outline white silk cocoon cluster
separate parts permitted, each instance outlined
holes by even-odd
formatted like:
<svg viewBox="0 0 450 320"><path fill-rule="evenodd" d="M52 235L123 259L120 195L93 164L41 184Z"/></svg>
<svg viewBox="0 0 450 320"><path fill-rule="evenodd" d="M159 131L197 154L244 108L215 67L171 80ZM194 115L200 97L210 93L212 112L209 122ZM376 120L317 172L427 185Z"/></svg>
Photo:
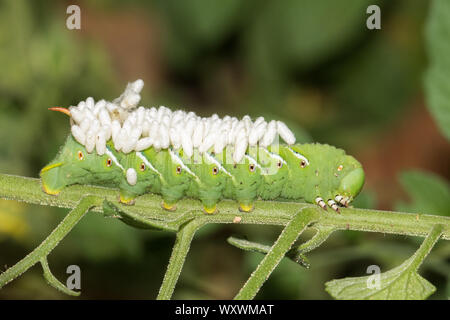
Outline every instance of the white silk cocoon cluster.
<svg viewBox="0 0 450 320"><path fill-rule="evenodd" d="M230 146L234 147L233 161L237 163L241 161L244 156L248 146L256 146L267 147L272 144L278 135L289 145L295 144L295 137L291 130L282 122L273 120L267 123L262 116L253 121L249 116L245 116L240 120L234 117L227 116L220 118L216 113L210 117L199 117L194 112L173 111L163 106L156 108L145 108L138 105L141 99L140 93L145 83L140 79L128 84L124 92L116 99L111 102L103 100L96 102L90 97L76 105L69 108L71 115L71 132L75 139L84 146L89 153L95 149L100 156L106 152L106 142L112 139L116 150L126 153L142 151L152 146L157 149L166 149L170 147L176 150L182 147L187 157L191 157L195 147L201 154L213 148L215 153L221 153L225 147Z"/></svg>

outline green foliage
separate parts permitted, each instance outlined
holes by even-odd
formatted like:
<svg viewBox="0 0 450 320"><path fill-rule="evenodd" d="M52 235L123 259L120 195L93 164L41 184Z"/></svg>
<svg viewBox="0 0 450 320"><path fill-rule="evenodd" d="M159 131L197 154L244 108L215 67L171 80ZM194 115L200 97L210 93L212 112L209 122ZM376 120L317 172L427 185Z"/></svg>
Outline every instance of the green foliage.
<svg viewBox="0 0 450 320"><path fill-rule="evenodd" d="M400 182L411 200L409 203L398 203L396 208L400 211L421 213L424 212L429 212L434 214L450 216L450 187L447 181L437 175L417 170L410 170L402 173L400 177Z"/></svg>
<svg viewBox="0 0 450 320"><path fill-rule="evenodd" d="M376 194L372 191L367 189L363 189L363 190L359 195L353 202L353 206L359 208L364 208L369 209L376 208L377 199L376 198Z"/></svg>
<svg viewBox="0 0 450 320"><path fill-rule="evenodd" d="M170 64L175 68L184 72L188 71L193 72L192 68L203 50L209 50L215 46L228 36L235 27L241 15L241 9L245 6L240 0L231 0L222 2L219 10L217 10L217 4L207 0L197 0L185 2L173 1L162 1L158 0L156 3L163 13L166 18L166 32L165 43L167 47L167 52Z"/></svg>
<svg viewBox="0 0 450 320"><path fill-rule="evenodd" d="M425 84L426 94L428 102L428 106L444 136L450 141L450 82L447 80L450 73L450 44L448 40L450 36L450 2L445 0L434 0L432 3L426 31L428 48L427 46L430 63L425 80Z"/></svg>
<svg viewBox="0 0 450 320"><path fill-rule="evenodd" d="M414 255L399 266L387 272L376 275L362 277L333 280L326 283L326 289L335 299L360 299L383 300L420 300L425 299L433 293L436 289L432 284L418 274L417 270L421 264L441 235L443 227L440 225L435 225L421 246Z"/></svg>
<svg viewBox="0 0 450 320"><path fill-rule="evenodd" d="M77 259L87 259L95 263L107 262L119 257L125 261L132 261L136 262L143 254L144 250L143 237L133 229L125 226L115 219L105 219L101 216L96 214L88 214L71 233L71 239L77 240L62 244L61 251L70 252L70 257L72 260Z"/></svg>
<svg viewBox="0 0 450 320"><path fill-rule="evenodd" d="M236 296L235 299L240 300L244 300L253 299L268 277L277 266L296 240L299 235L306 229L308 225L318 220L319 218L319 208L304 208L298 212L286 226L281 233L279 237L247 281Z"/></svg>
<svg viewBox="0 0 450 320"><path fill-rule="evenodd" d="M321 1L307 0L286 0L282 1L267 1L262 3L259 13L255 15L255 21L247 34L249 38L249 62L253 63L255 74L261 76L265 79L273 79L271 73L290 75L286 70L312 68L344 49L348 44L365 30L357 26L364 23L364 15L360 14L374 1L357 1L342 5L338 2L330 0ZM330 18L330 11L335 18ZM267 41L259 41L262 37ZM259 69L260 65L266 68Z"/></svg>
<svg viewBox="0 0 450 320"><path fill-rule="evenodd" d="M85 196L75 206L73 209L53 231L36 249L16 264L1 274L0 275L0 288L16 278L40 261L44 270L44 276L50 284L67 293L70 292L62 288L62 286L51 273L47 263L47 257L50 253L59 243L72 229L86 213L89 209L97 204L98 206L98 198L91 196Z"/></svg>

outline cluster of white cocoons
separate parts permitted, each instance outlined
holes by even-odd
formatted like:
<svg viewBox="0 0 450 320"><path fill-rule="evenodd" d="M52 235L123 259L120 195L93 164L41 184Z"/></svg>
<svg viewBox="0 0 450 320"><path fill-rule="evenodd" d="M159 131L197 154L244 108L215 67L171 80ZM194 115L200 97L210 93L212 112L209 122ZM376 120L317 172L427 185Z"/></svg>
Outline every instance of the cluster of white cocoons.
<svg viewBox="0 0 450 320"><path fill-rule="evenodd" d="M84 146L89 153L95 149L100 156L106 152L106 142L112 139L116 150L126 153L144 150L152 146L157 149L166 149L170 147L174 149L182 148L187 157L192 157L195 148L201 153L213 148L215 153L221 153L225 147L230 146L234 147L233 160L236 163L240 162L244 156L248 146L257 146L266 147L272 144L278 135L289 145L295 144L295 136L283 122L273 120L267 123L262 116L253 121L249 116L245 116L240 120L234 117L227 116L221 118L216 114L206 118L198 116L194 113L180 110L174 112L164 106L151 108L137 107L141 99L140 94L144 84L141 79L128 84L123 94L112 102L101 100L96 103L91 96L77 105L69 108L71 115L71 132L75 139Z"/></svg>

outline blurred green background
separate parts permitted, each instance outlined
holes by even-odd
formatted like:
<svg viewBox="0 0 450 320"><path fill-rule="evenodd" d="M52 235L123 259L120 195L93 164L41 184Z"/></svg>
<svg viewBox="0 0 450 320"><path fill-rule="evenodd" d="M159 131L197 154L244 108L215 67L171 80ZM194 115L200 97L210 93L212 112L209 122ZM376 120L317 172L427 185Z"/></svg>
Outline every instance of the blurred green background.
<svg viewBox="0 0 450 320"><path fill-rule="evenodd" d="M431 1L421 0L370 1L298 0L230 0L78 1L81 11L81 30L67 30L66 25L68 1L0 0L0 172L36 177L40 169L54 157L70 129L65 116L47 111L48 107L74 105L89 96L111 100L121 93L127 82L142 78L145 82L142 104L146 106L166 105L174 109L183 108L204 116L212 114L242 116L246 114L284 120L295 132L299 142L316 141L341 147L361 161L367 173L366 186L354 206L449 215L450 199L450 155L448 127L450 93L450 49L450 7L438 0L434 11L430 9ZM56 276L65 283L67 266L75 264L81 267L82 298L155 299L167 265L175 234L163 232L136 230L116 220L90 212L51 254L49 262ZM308 271L290 261L282 261L256 298L263 299L329 299L323 284L330 279L365 275L368 265L378 264L383 272L398 265L415 251L421 239L347 231L335 233L323 246L308 255L312 266ZM178 299L228 299L234 296L263 256L256 253L242 252L226 243L227 236L236 235L269 244L277 238L280 228L257 226L220 226L203 228L194 241L174 296ZM4 270L22 258L41 242L68 211L0 200L0 270ZM38 265L0 291L0 299L71 299L46 284ZM432 299L447 299L450 295L450 245L441 240L421 268L422 274L438 288ZM368 30L366 9L372 3L381 7L381 30ZM426 69L434 63L434 72Z"/></svg>

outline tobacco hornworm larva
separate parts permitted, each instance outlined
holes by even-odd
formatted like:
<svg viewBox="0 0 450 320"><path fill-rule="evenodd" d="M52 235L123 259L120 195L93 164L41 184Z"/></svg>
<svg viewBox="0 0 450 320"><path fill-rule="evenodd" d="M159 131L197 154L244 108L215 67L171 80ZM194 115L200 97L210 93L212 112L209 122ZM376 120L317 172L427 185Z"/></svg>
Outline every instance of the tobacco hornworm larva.
<svg viewBox="0 0 450 320"><path fill-rule="evenodd" d="M174 210L177 201L185 196L200 199L205 213L215 213L217 202L224 198L237 199L240 211L250 212L256 199L301 199L318 205L324 209L328 206L339 212L339 206L347 206L359 193L364 183L364 173L360 163L340 149L324 144L295 144L295 137L286 125L279 121L266 122L261 116L253 122L247 115L241 120L227 116L222 119L215 115L208 118L201 118L190 112L179 111L173 112L164 107L146 109L142 107L137 108L143 83L140 79L128 85L124 93L111 103L101 100L95 103L91 97L74 107L50 109L67 113L71 118L71 134L55 159L41 170L42 186L46 193L56 195L66 186L74 184L90 184L120 188L120 201L131 205L137 196L150 192L159 194L163 197L162 207L167 210ZM278 134L287 144L276 143Z"/></svg>

